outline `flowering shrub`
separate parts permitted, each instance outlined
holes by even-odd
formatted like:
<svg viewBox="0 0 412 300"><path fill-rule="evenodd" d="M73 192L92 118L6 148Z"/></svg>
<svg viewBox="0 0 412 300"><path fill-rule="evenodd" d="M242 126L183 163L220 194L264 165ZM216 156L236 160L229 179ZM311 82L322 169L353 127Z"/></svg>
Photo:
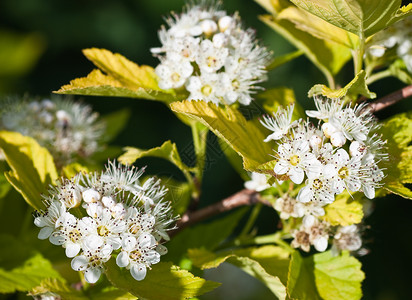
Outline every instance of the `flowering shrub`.
<svg viewBox="0 0 412 300"><path fill-rule="evenodd" d="M261 20L299 49L295 52L275 57L257 40L253 30L244 28L238 13L229 16L215 1L201 1L190 4L180 14L172 12L159 32L160 47L148 49L161 62L156 66L137 65L121 55L97 48L85 49L82 53L98 67L85 77L75 79L55 93L137 98L163 102L192 132L194 152L180 149L170 140L152 149L124 148L116 163L111 160L103 171L98 161L81 160L100 148L99 138L119 130L127 114L120 113L108 118L104 127L88 106L60 101L29 102L4 108L1 117L0 146L4 154L4 180L0 182L5 190L14 187L35 212L34 217L38 238L51 242L27 240L31 252L22 248L19 259L26 259L22 269L0 270L10 284L6 287L0 284L0 292L24 291L39 299L126 299L184 299L196 297L216 289L220 284L203 278L202 270L217 268L224 262L232 264L259 280L279 299L360 299L365 275L358 257L369 253L363 235L368 226L364 217L371 213L373 199L392 193L411 200L411 113L407 112L383 121L378 120L375 113L412 94L411 86L377 100L377 94L368 89L371 83L389 76L411 85L408 16L412 14L412 6L401 7L401 1L379 1L373 5L364 1L274 1L256 0L269 14L259 16ZM317 110L303 110L291 89L285 87L261 88L270 70L304 54L325 76L328 85L316 84L307 92ZM207 206L203 205L202 191L203 173L209 167L207 153L210 149L225 156L244 181L245 188L227 198ZM135 168L145 156L166 160L180 171L184 180L143 178L143 168ZM277 215L278 225L265 235L255 229L262 207ZM343 83L336 75L353 58L353 78ZM6 240L12 249L19 249L20 240L10 237ZM66 250L58 252L53 245L61 245ZM238 207L252 206L250 213ZM106 159L114 154L102 151ZM207 137L214 133L215 144ZM221 213L227 214L201 223Z"/></svg>

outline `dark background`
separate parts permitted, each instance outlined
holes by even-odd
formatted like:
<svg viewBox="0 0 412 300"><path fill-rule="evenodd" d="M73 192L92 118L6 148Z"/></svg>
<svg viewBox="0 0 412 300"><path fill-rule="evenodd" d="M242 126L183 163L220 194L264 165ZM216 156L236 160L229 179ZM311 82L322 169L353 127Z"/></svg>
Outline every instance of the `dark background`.
<svg viewBox="0 0 412 300"><path fill-rule="evenodd" d="M154 66L159 62L150 55L149 49L160 45L156 32L164 22L163 18L172 10L180 12L185 1L157 0L48 0L0 0L0 95L20 95L27 94L46 97L74 78L86 76L94 66L81 54L81 49L93 47L103 48L120 53L136 63ZM374 213L365 220L370 227L366 232L365 242L371 253L361 258L366 276L363 286L364 299L411 299L412 261L412 202L392 195L374 200ZM158 146L169 139L176 143L180 150L192 147L190 129L178 121L165 105L157 102L122 98L82 97L83 101L91 104L95 109L103 114L123 108L129 108L133 114L127 126L113 143L117 145L149 148ZM271 72L266 87L286 86L293 89L300 104L307 108L314 106L306 95L311 86L317 83L326 83L322 74L303 56ZM208 156L208 161L203 188L202 206L219 200L230 195L243 187L243 182L231 167L221 152L212 146ZM257 15L266 12L251 0L247 1L226 0L223 7L230 13L238 10L246 26L256 28L259 39L278 56L293 51L294 47L258 20ZM156 159L144 159L140 164L148 164L148 172L154 174L179 176L174 167ZM276 225L276 215L271 209L266 209L260 214L259 229L262 234L273 232ZM402 83L394 79L387 79L372 85L371 90L382 96L402 87ZM378 118L383 119L396 113L411 109L409 98L379 114ZM343 85L352 79L353 71L349 65L338 75L338 82Z"/></svg>

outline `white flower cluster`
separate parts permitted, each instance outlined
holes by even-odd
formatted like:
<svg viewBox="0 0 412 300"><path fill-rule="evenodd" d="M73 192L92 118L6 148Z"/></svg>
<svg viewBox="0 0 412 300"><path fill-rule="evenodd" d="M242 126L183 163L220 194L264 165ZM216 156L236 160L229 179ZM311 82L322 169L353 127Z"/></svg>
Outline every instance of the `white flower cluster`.
<svg viewBox="0 0 412 300"><path fill-rule="evenodd" d="M2 104L0 120L0 129L19 132L24 135L32 137L41 145L47 148L54 158L57 165L60 166L70 163L75 156L80 157L87 157L91 155L99 149L105 128L105 124L98 120L98 113L92 111L91 107L88 105L77 103L67 99L62 99L58 97L53 97L52 100L46 99L40 101L23 99L11 99Z"/></svg>
<svg viewBox="0 0 412 300"><path fill-rule="evenodd" d="M48 239L53 244L62 246L65 250L66 256L73 259L71 263L72 268L77 271L83 271L87 282L94 283L98 280L103 270L103 263L107 262L113 255L117 254L116 262L119 267L126 267L137 281L144 279L148 268L160 261L160 256L167 253L167 249L161 242L169 240L168 229L175 219L172 215L170 204L163 199L168 190L160 185L160 181L150 177L142 185L139 180L144 170L121 166L110 162L105 171L99 173L79 174L71 179L64 179L59 185L51 187L48 195L44 196L47 210L42 212L38 212L34 222L41 229L38 235L39 239Z"/></svg>
<svg viewBox="0 0 412 300"><path fill-rule="evenodd" d="M273 132L264 141L274 140L278 141L276 156L277 161L274 168L274 173L284 180L288 178L295 184L303 184L295 199L286 195L276 200L274 207L279 212L282 219L295 218L303 218L300 228L292 232L293 239L292 246L299 247L308 252L311 244L319 251L325 251L328 245L329 235L337 228L331 228L330 224L319 219L325 214L324 206L335 202L335 196L344 192L363 192L367 198L371 199L375 198L375 189L380 187L384 174L377 164L382 160L387 158L384 148L385 143L376 132L379 127L367 107L363 105L352 107L343 105L339 99L330 99L315 97L317 111L306 111L307 116L320 120L317 126L302 119L292 122L293 105L285 109L281 108L272 116L264 116L260 123ZM358 232L353 229L339 229L334 243L338 249L352 249L360 247ZM259 177L259 182L255 179L255 184L265 190L264 181ZM347 247L349 239L353 243ZM253 186L250 181L247 186Z"/></svg>
<svg viewBox="0 0 412 300"><path fill-rule="evenodd" d="M238 102L245 105L249 105L252 99L251 95L256 88L255 84L263 81L266 76L265 67L270 58L270 53L263 47L259 46L255 38L254 30L243 30L238 15L230 16L211 1L204 1L200 4L190 7L180 15L174 14L166 20L170 29L162 27L158 35L163 46L150 49L160 60L160 64L156 67L155 71L159 78L159 87L163 89L176 89L185 87L190 94L188 99L201 100L208 102L227 104Z"/></svg>
<svg viewBox="0 0 412 300"><path fill-rule="evenodd" d="M401 58L404 62L409 72L412 73L412 17L408 17L396 23L384 30L379 32L373 36L371 40L367 43L368 49L367 47L368 52L371 56L379 58L382 57L391 50L394 49L396 50L396 55Z"/></svg>

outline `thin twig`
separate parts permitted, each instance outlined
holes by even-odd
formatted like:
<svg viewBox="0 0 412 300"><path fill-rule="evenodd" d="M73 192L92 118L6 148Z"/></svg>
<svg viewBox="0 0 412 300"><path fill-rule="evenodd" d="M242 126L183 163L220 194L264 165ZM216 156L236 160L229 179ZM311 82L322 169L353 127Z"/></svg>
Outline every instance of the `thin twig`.
<svg viewBox="0 0 412 300"><path fill-rule="evenodd" d="M199 222L203 220L213 216L224 212L229 211L235 208L246 205L252 205L257 203L261 203L268 206L273 206L269 202L264 200L260 197L259 193L253 190L244 189L219 202L193 212L188 212L183 215L181 219L177 222L176 226L177 228L169 232L169 236L173 236L180 231L189 226Z"/></svg>
<svg viewBox="0 0 412 300"><path fill-rule="evenodd" d="M405 87L400 90L396 91L377 100L373 102L369 103L369 108L370 108L372 112L377 112L398 102L401 100L409 97L412 96L412 85L408 85L410 86Z"/></svg>

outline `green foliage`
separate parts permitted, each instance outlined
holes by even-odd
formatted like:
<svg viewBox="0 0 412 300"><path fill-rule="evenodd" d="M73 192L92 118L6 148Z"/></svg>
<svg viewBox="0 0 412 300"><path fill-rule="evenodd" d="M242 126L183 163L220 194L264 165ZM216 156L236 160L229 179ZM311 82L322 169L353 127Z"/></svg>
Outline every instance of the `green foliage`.
<svg viewBox="0 0 412 300"><path fill-rule="evenodd" d="M315 281L313 265L313 258L312 256L305 258L301 257L298 251L294 251L291 256L287 280L287 293L290 299L308 300L312 300L321 299L318 292L316 288Z"/></svg>
<svg viewBox="0 0 412 300"><path fill-rule="evenodd" d="M412 140L412 112L405 113L396 115L384 122L381 131L383 138L389 142L387 144L389 156L389 161L383 166L387 169L386 172L387 176L384 180L384 188L389 191L405 198L412 199L412 190L405 185L412 183L412 147L410 144Z"/></svg>
<svg viewBox="0 0 412 300"><path fill-rule="evenodd" d="M72 163L63 167L61 172L63 177L68 178L70 179L76 175L81 172L85 172L85 173L89 172L88 168L78 163Z"/></svg>
<svg viewBox="0 0 412 300"><path fill-rule="evenodd" d="M23 247L21 242L9 235L1 235L0 238L0 293L12 293L16 291L20 291L25 292L40 284L41 281L46 278L61 278L59 274L52 266L49 260L45 259L41 254L29 248Z"/></svg>
<svg viewBox="0 0 412 300"><path fill-rule="evenodd" d="M282 17L283 10L288 10L289 12L292 8L289 2L275 0L268 3L270 1L258 1L258 3L268 10L273 15L268 15L260 16L260 19L270 27L285 38L296 47L300 50L304 52L307 57L321 70L329 81L333 81L333 75L337 74L348 60L351 58L351 53L349 48L331 40L324 40L315 36L307 32L306 26L302 31L302 26L297 26L289 16ZM310 22L316 22L318 23L323 20L311 18ZM321 23L318 27L323 27Z"/></svg>
<svg viewBox="0 0 412 300"><path fill-rule="evenodd" d="M299 7L336 26L364 38L368 37L401 19L412 14L412 4L407 7L400 8L402 0L383 0L379 1L369 0L358 0L354 1L342 0L322 0L318 1L302 0L290 0Z"/></svg>
<svg viewBox="0 0 412 300"><path fill-rule="evenodd" d="M327 252L314 255L314 268L316 284L319 293L324 300L332 300L361 299L362 296L361 283L365 276L361 269L361 264L355 257L350 256L348 252L344 252L338 256L333 256L332 251L327 251Z"/></svg>
<svg viewBox="0 0 412 300"><path fill-rule="evenodd" d="M91 298L85 296L82 292L74 289L68 286L64 280L54 278L52 279L48 278L41 281L40 284L32 289L29 294L33 296L39 296L46 293L53 293L59 295L62 299L77 300L86 300Z"/></svg>
<svg viewBox="0 0 412 300"><path fill-rule="evenodd" d="M366 84L366 74L364 70L361 70L355 77L352 81L348 83L345 87L335 90L321 84L316 84L310 89L308 93L308 97L312 97L315 95L321 95L325 96L329 98L342 98L346 96L350 97L352 99L357 99L358 95L362 95L370 99L376 98L376 93L370 92Z"/></svg>
<svg viewBox="0 0 412 300"><path fill-rule="evenodd" d="M194 264L202 269L216 268L222 263L226 261L237 266L250 275L261 281L280 299L286 299L286 290L285 286L282 282L286 277L289 260L289 252L288 252L282 248L274 246L264 246L259 248L250 248L215 254L203 249L193 249L189 250L189 256L192 260Z"/></svg>
<svg viewBox="0 0 412 300"><path fill-rule="evenodd" d="M242 157L244 168L249 171L254 171L260 164L264 163L269 159L272 152L272 143L264 143L263 140L265 139L267 130L263 126L259 126L254 121L247 121L243 115L237 110L231 107L227 106L223 108L219 107L212 103L208 103L201 101L185 101L172 103L171 107L173 111L192 117L204 124L220 138L221 138L237 152Z"/></svg>
<svg viewBox="0 0 412 300"><path fill-rule="evenodd" d="M248 209L244 208L231 213L223 218L207 223L198 225L191 228L187 228L175 236L167 245L169 251L163 259L168 260L178 263L190 248L203 248L213 250L227 238L233 231Z"/></svg>
<svg viewBox="0 0 412 300"><path fill-rule="evenodd" d="M70 82L70 84L63 86L55 93L64 94L91 95L102 96L112 96L119 97L140 98L161 101L167 103L177 100L174 90L167 91L161 90L157 84L157 78L152 67L143 65L139 66L119 54L114 54L108 50L102 49L92 48L83 50L84 55L96 65L100 69L95 69L86 77L75 79Z"/></svg>
<svg viewBox="0 0 412 300"><path fill-rule="evenodd" d="M165 201L168 201L172 203L173 210L174 214L179 215L183 215L186 211L189 205L192 198L192 192L193 188L192 185L186 182L181 182L174 180L171 178L160 178L162 184L169 190L165 197Z"/></svg>
<svg viewBox="0 0 412 300"><path fill-rule="evenodd" d="M216 288L219 284L211 281L207 281L201 278L195 276L186 270L182 270L170 263L160 263L153 265L151 270L147 274L144 280L138 282L130 275L130 271L125 269L119 269L114 260L112 259L106 263L106 276L113 285L130 293L140 298L151 300L168 300L189 298L203 294Z"/></svg>
<svg viewBox="0 0 412 300"><path fill-rule="evenodd" d="M42 147L33 139L22 135L16 132L0 131L0 146L3 150L5 154L7 162L12 170L4 174L7 179L13 186L16 190L20 192L28 204L37 209L44 208L40 195L46 191L47 187L55 182L58 176L52 157L48 151Z"/></svg>
<svg viewBox="0 0 412 300"><path fill-rule="evenodd" d="M296 51L280 56L274 58L273 60L266 69L268 70L272 70L300 56L305 53L301 50L296 50Z"/></svg>
<svg viewBox="0 0 412 300"><path fill-rule="evenodd" d="M144 150L132 147L125 147L124 149L126 152L119 157L119 161L124 164L132 164L138 159L144 157L156 157L160 158L165 159L172 163L181 170L184 174L190 178L189 172L192 170L182 162L176 146L177 145L170 141L166 141L159 147L151 148L153 149Z"/></svg>
<svg viewBox="0 0 412 300"><path fill-rule="evenodd" d="M346 226L360 223L363 217L363 208L362 204L356 198L352 198L350 194L346 192L336 195L336 198L334 202L325 206L325 215L321 218L329 223L334 226L337 225Z"/></svg>

